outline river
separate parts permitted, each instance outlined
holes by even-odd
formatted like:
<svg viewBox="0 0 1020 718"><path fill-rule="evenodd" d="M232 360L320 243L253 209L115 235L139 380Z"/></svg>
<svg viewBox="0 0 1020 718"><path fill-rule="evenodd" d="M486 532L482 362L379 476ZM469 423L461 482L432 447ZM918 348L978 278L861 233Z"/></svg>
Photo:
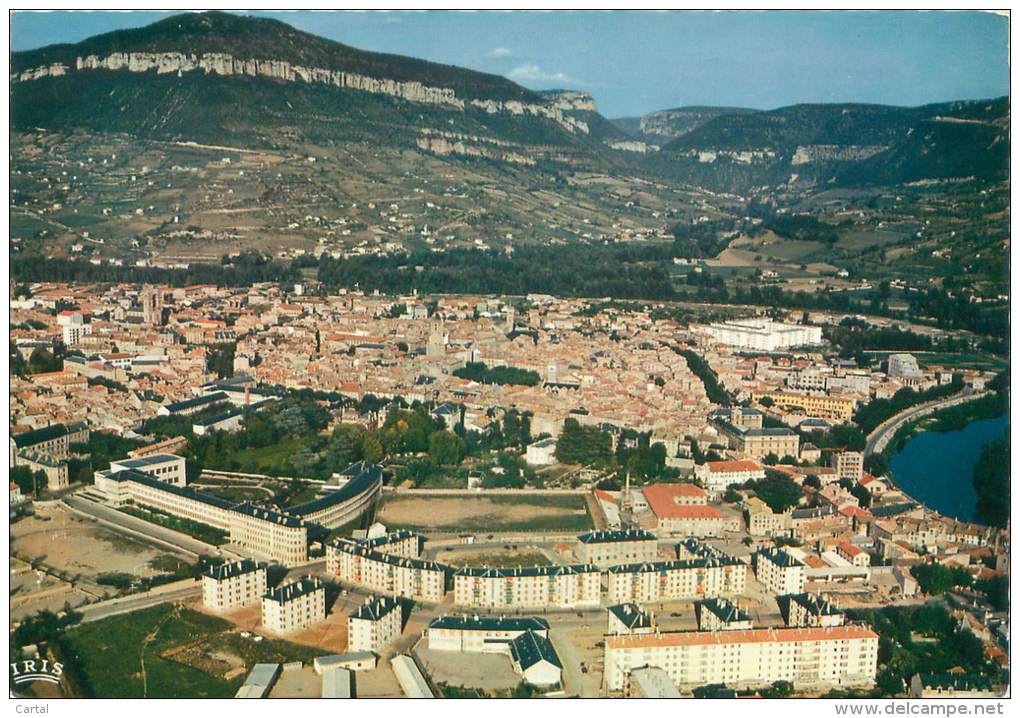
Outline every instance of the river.
<svg viewBox="0 0 1020 718"><path fill-rule="evenodd" d="M961 430L946 432L923 432L910 439L900 451L893 455L890 465L897 485L911 497L944 515L967 521L974 521L977 497L972 484L973 470L986 443L1002 437L1008 424L1008 414L993 418L973 421Z"/></svg>

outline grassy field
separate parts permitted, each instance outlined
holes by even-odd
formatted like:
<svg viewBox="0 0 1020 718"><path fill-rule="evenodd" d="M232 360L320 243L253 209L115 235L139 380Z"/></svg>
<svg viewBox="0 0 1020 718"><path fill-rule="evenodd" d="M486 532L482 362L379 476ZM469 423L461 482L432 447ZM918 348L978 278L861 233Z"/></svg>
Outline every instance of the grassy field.
<svg viewBox="0 0 1020 718"><path fill-rule="evenodd" d="M264 640L257 643L241 637L228 621L171 604L170 603L81 625L68 631L63 638L64 649L80 688L95 698L136 698L231 697L242 683L246 674L256 662L309 661L321 653L311 648L277 640ZM225 677L226 672L235 673L230 679Z"/></svg>
<svg viewBox="0 0 1020 718"><path fill-rule="evenodd" d="M143 507L133 506L128 506L118 509L122 512L157 525L189 535L199 540L212 545L222 545L229 541L228 532L201 523L155 511L149 511Z"/></svg>
<svg viewBox="0 0 1020 718"><path fill-rule="evenodd" d="M593 525L584 497L580 495L546 495L527 494L482 496L438 495L425 496L403 495L391 496L384 499L377 513L377 519L388 526L424 531L473 532L496 531L581 531L591 529Z"/></svg>

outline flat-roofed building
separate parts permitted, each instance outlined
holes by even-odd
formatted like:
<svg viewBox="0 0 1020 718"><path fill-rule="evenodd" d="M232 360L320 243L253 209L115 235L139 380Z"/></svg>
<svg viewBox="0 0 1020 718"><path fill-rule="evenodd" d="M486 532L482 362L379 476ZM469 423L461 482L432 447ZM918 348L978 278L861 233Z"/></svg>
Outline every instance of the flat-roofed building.
<svg viewBox="0 0 1020 718"><path fill-rule="evenodd" d="M338 577L340 581L366 588L384 595L397 596L432 603L441 602L446 593L448 568L436 562L389 554L371 549L356 541L341 538L329 543L326 548L327 572Z"/></svg>
<svg viewBox="0 0 1020 718"><path fill-rule="evenodd" d="M549 624L544 618L534 617L461 615L445 615L432 620L425 631L429 649L462 652L487 653L506 653L510 641L526 631L531 631L544 636L548 636Z"/></svg>
<svg viewBox="0 0 1020 718"><path fill-rule="evenodd" d="M788 324L777 322L767 319L743 319L734 321L705 326L700 329L720 343L739 348L770 352L796 346L816 345L822 343L822 332L820 326Z"/></svg>
<svg viewBox="0 0 1020 718"><path fill-rule="evenodd" d="M658 667L647 667L633 670L628 675L628 682L624 689L625 697L658 699L667 698L682 698L681 694L673 683L668 673Z"/></svg>
<svg viewBox="0 0 1020 718"><path fill-rule="evenodd" d="M203 605L207 608L217 611L228 611L258 602L267 591L267 581L266 568L249 559L224 563L210 568L202 573Z"/></svg>
<svg viewBox="0 0 1020 718"><path fill-rule="evenodd" d="M651 666L666 670L675 686L684 691L705 685L724 684L731 688L754 688L767 686L777 681L788 681L797 689L870 687L875 683L878 655L878 635L866 626L849 625L829 628L773 628L725 631L700 631L605 637L604 685L608 692L623 691L632 670Z"/></svg>
<svg viewBox="0 0 1020 718"><path fill-rule="evenodd" d="M109 470L114 472L126 470L132 470L143 473L163 482L182 487L186 485L186 461L184 457L171 454L161 453L130 458L111 462Z"/></svg>
<svg viewBox="0 0 1020 718"><path fill-rule="evenodd" d="M435 696L414 660L406 655L398 655L393 658L390 664L404 695L408 698L434 698Z"/></svg>
<svg viewBox="0 0 1020 718"><path fill-rule="evenodd" d="M788 627L821 627L842 626L846 621L845 613L837 606L823 596L809 593L787 595L778 597L778 604Z"/></svg>
<svg viewBox="0 0 1020 718"><path fill-rule="evenodd" d="M863 462L863 453L854 451L833 452L830 458L831 465L840 479L845 478L857 482L861 480L864 475Z"/></svg>
<svg viewBox="0 0 1020 718"><path fill-rule="evenodd" d="M753 628L753 620L751 615L735 603L724 598L717 597L699 601L695 605L695 611L699 630L704 631L731 630L744 630Z"/></svg>
<svg viewBox="0 0 1020 718"><path fill-rule="evenodd" d="M785 550L771 547L760 550L753 555L756 579L761 583L771 592L777 595L802 593L804 588L806 565Z"/></svg>
<svg viewBox="0 0 1020 718"><path fill-rule="evenodd" d="M397 599L389 597L376 597L367 601L348 617L348 648L352 651L370 651L379 654L388 646L397 641L401 634L403 614L401 604Z"/></svg>
<svg viewBox="0 0 1020 718"><path fill-rule="evenodd" d="M262 626L268 630L281 635L290 634L310 627L324 620L326 616L325 597L325 588L320 580L312 578L302 578L274 589L262 597Z"/></svg>
<svg viewBox="0 0 1020 718"><path fill-rule="evenodd" d="M454 573L454 603L460 606L494 609L543 608L571 608L596 607L600 605L601 575L598 568L592 565L558 565L552 566L510 568L493 568L475 567L461 568Z"/></svg>
<svg viewBox="0 0 1020 718"><path fill-rule="evenodd" d="M709 419L713 421L725 421L735 426L739 426L747 428L762 428L764 419L764 413L760 410L748 407L721 407L710 412Z"/></svg>
<svg viewBox="0 0 1020 718"><path fill-rule="evenodd" d="M624 635L646 633L652 633L656 630L654 618L650 612L643 610L637 603L622 603L608 606L607 611L607 635Z"/></svg>
<svg viewBox="0 0 1020 718"><path fill-rule="evenodd" d="M578 558L584 563L604 567L611 565L656 560L658 556L658 545L656 536L650 532L642 529L625 529L623 530L594 531L578 536Z"/></svg>

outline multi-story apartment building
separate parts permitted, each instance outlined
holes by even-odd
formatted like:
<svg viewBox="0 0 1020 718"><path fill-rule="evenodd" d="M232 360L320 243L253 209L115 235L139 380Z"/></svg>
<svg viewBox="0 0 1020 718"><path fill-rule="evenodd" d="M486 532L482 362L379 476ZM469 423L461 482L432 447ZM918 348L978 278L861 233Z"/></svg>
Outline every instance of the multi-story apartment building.
<svg viewBox="0 0 1020 718"><path fill-rule="evenodd" d="M649 603L678 599L701 598L724 595L737 595L743 593L746 587L747 566L735 558L719 556L662 562L653 562L610 567L606 571L608 587L607 600L611 603L622 603L626 602Z"/></svg>
<svg viewBox="0 0 1020 718"><path fill-rule="evenodd" d="M210 568L202 574L203 604L206 608L217 611L228 611L258 602L267 591L267 579L266 568L249 559L225 563Z"/></svg>
<svg viewBox="0 0 1020 718"><path fill-rule="evenodd" d="M443 615L431 621L425 633L429 649L465 652L505 652L510 641L527 631L533 631L547 638L550 624L544 619L537 617L497 617L473 615Z"/></svg>
<svg viewBox="0 0 1020 718"><path fill-rule="evenodd" d="M95 486L112 505L119 506L134 503L226 531L232 542L262 557L288 564L302 563L307 560L308 527L305 522L281 513L247 504L236 504L218 497L157 479L131 469L118 471L95 471Z"/></svg>
<svg viewBox="0 0 1020 718"><path fill-rule="evenodd" d="M771 536L788 532L789 528L789 517L788 513L778 514L773 512L769 506L757 496L752 496L743 502L748 533L754 536Z"/></svg>
<svg viewBox="0 0 1020 718"><path fill-rule="evenodd" d="M860 481L863 477L863 455L861 452L849 451L833 452L830 458L830 464L840 478L845 478L854 481Z"/></svg>
<svg viewBox="0 0 1020 718"><path fill-rule="evenodd" d="M656 536L650 532L642 529L625 529L627 530L594 531L578 536L578 558L585 564L593 564L601 568L612 565L656 560L658 556L658 545Z"/></svg>
<svg viewBox="0 0 1020 718"><path fill-rule="evenodd" d="M348 617L348 651L368 651L379 654L388 646L397 641L401 634L403 615L401 604L397 599L390 597L377 597L369 600Z"/></svg>
<svg viewBox="0 0 1020 718"><path fill-rule="evenodd" d="M72 424L55 424L34 430L12 434L9 440L10 444L9 465L12 469L17 466L26 466L33 472L41 471L47 476L47 484L50 489L64 489L69 485L69 478L67 460L71 456L70 446L77 444L86 444L89 439L89 429L85 423L80 422Z"/></svg>
<svg viewBox="0 0 1020 718"><path fill-rule="evenodd" d="M704 631L733 630L744 630L753 628L753 621L751 615L733 602L720 597L716 597L696 602L695 611L699 630Z"/></svg>
<svg viewBox="0 0 1020 718"><path fill-rule="evenodd" d="M326 618L325 599L325 589L319 579L301 578L296 581L277 587L262 597L262 626L268 630L281 635L293 633L312 626Z"/></svg>
<svg viewBox="0 0 1020 718"><path fill-rule="evenodd" d="M842 626L846 621L846 616L840 608L820 595L804 593L779 596L778 601L780 609L788 626L793 627L821 627Z"/></svg>
<svg viewBox="0 0 1020 718"><path fill-rule="evenodd" d="M656 484L643 488L643 495L656 521L656 527L660 535L679 536L720 536L727 530L740 530L740 520L734 516L728 517L714 507L707 505L707 493L701 487L688 483Z"/></svg>
<svg viewBox="0 0 1020 718"><path fill-rule="evenodd" d="M110 463L109 472L115 472L133 470L150 476L160 481L177 486L185 486L187 482L186 475L186 461L184 457L162 453L114 461Z"/></svg>
<svg viewBox="0 0 1020 718"><path fill-rule="evenodd" d="M348 479L338 487L333 489L328 483L324 495L309 502L288 508L288 513L305 520L332 529L343 526L358 517L372 505L381 493L382 483L382 466L361 461L354 464L343 471L340 477Z"/></svg>
<svg viewBox="0 0 1020 718"><path fill-rule="evenodd" d="M754 569L757 580L761 583L772 593L776 595L802 593L804 588L806 565L798 559L791 556L786 550L769 547L761 550L753 554L754 562Z"/></svg>
<svg viewBox="0 0 1020 718"><path fill-rule="evenodd" d="M435 562L389 554L368 548L364 545L348 539L338 539L326 547L327 571L344 582L364 587L381 594L404 597L414 600L435 603L440 602L446 594L448 568Z"/></svg>
<svg viewBox="0 0 1020 718"><path fill-rule="evenodd" d="M595 607L600 605L601 575L598 568L592 565L566 565L523 568L461 568L454 573L454 603L461 606L494 609Z"/></svg>
<svg viewBox="0 0 1020 718"><path fill-rule="evenodd" d="M827 628L775 628L723 631L707 631L611 636L605 637L604 685L608 692L623 691L631 670L647 666L662 668L679 689L688 690L698 686L720 684L733 688L763 687L778 681L789 681L797 689L867 687L873 685L877 671L878 635L868 627L855 625Z"/></svg>

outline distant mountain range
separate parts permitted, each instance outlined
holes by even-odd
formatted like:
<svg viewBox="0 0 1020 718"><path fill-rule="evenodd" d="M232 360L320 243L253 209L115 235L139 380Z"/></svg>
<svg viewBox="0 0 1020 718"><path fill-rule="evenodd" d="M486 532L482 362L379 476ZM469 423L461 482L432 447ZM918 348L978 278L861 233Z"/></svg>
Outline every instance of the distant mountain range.
<svg viewBox="0 0 1020 718"><path fill-rule="evenodd" d="M516 165L629 173L741 193L764 187L803 187L893 183L967 176L997 180L1007 177L1009 150L1008 98L907 108L862 104L800 105L767 111L722 107L684 107L610 121L603 117L589 94L567 90L534 92L500 76L400 56L363 51L300 31L275 20L211 12L173 16L143 28L111 32L84 41L11 54L11 129L117 131L141 137L280 148L307 143L369 142L411 147L434 155L477 158Z"/></svg>

